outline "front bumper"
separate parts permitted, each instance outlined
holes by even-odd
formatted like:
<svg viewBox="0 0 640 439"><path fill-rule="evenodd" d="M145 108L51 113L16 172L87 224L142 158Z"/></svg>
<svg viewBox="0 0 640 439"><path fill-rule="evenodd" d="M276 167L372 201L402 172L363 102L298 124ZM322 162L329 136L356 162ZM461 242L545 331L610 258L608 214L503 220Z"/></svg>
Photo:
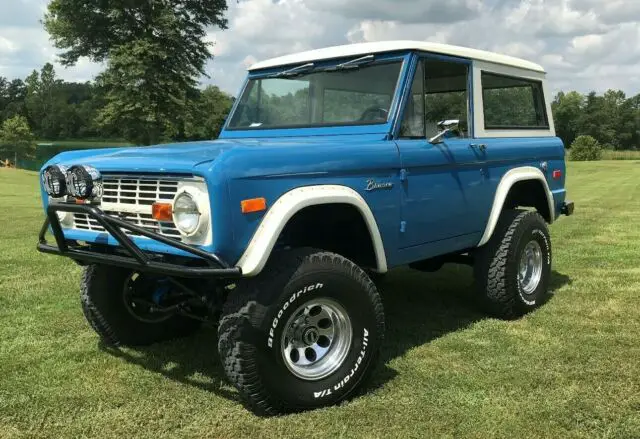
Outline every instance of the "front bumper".
<svg viewBox="0 0 640 439"><path fill-rule="evenodd" d="M37 248L40 252L65 256L83 264L102 264L122 267L144 272L150 272L169 276L193 278L237 278L243 276L240 268L231 266L215 254L207 252L201 249L155 233L117 218L107 215L95 206L64 203L50 204L47 209L47 216L39 235L39 242ZM117 248L124 250L124 255L99 252L65 239L64 234L57 215L58 211L87 214L96 220L121 246ZM189 266L173 263L164 262L161 256L141 250L123 230L128 230L142 236L196 256L205 266ZM50 245L46 240L46 232L50 227L58 246Z"/></svg>

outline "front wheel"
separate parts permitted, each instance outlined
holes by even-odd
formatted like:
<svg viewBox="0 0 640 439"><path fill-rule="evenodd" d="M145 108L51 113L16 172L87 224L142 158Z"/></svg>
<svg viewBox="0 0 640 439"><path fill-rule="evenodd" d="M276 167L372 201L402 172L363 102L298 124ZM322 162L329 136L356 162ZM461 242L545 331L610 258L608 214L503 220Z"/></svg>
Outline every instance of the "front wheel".
<svg viewBox="0 0 640 439"><path fill-rule="evenodd" d="M227 375L253 411L262 415L309 409L337 403L351 395L371 373L382 341L384 330L383 307L375 285L363 271L349 260L335 254L307 249L276 252L258 278L243 280L231 293L224 307L219 327L219 353Z"/></svg>
<svg viewBox="0 0 640 439"><path fill-rule="evenodd" d="M174 313L160 312L150 298L161 299L160 295L168 292L168 287L155 277L120 268L102 265L88 265L84 270L81 286L81 303L83 312L88 322L104 343L111 345L141 346L191 334L201 326L200 322Z"/></svg>
<svg viewBox="0 0 640 439"><path fill-rule="evenodd" d="M518 317L543 304L548 294L552 262L551 243L547 225L544 220L536 211L506 210L501 216L493 235L487 244L476 251L474 270L479 295L490 312L498 317L510 319Z"/></svg>

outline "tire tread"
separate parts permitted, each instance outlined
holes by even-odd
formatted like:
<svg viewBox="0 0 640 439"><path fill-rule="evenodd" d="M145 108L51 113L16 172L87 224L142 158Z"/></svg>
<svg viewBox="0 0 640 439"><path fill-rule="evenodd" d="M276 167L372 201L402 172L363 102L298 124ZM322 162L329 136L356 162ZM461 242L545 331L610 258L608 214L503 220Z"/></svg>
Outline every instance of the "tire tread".
<svg viewBox="0 0 640 439"><path fill-rule="evenodd" d="M271 257L268 264L260 275L232 291L224 306L218 332L218 347L221 360L227 377L239 391L244 402L252 412L262 416L269 416L292 411L298 411L300 408L287 405L269 393L261 379L258 369L256 349L250 342L251 332L268 309L258 302L260 292L273 287L275 283L284 285L288 279L295 277L304 262L338 265L364 286L374 306L376 321L383 322L380 334L384 334L384 309L375 285L363 270L347 259L339 255L310 248L302 248L281 252L275 257ZM361 382L367 379L374 367L369 367Z"/></svg>
<svg viewBox="0 0 640 439"><path fill-rule="evenodd" d="M507 284L508 280L507 271L512 244L517 237L517 231L523 223L531 221L543 224L546 230L546 223L540 214L535 211L510 209L504 211L489 242L476 252L476 262L474 268L474 272L481 299L489 312L501 318L512 319L519 317L525 312L520 305L517 296Z"/></svg>
<svg viewBox="0 0 640 439"><path fill-rule="evenodd" d="M92 264L85 267L81 280L80 297L82 311L88 323L106 345L117 347L122 346L137 346L148 345L158 342L189 335L197 330L201 326L201 322L185 317L177 315L166 321L153 324L141 322L130 316L124 305L124 301L118 296L122 286L118 284L124 281L129 271L105 265ZM115 291L110 287L116 285Z"/></svg>

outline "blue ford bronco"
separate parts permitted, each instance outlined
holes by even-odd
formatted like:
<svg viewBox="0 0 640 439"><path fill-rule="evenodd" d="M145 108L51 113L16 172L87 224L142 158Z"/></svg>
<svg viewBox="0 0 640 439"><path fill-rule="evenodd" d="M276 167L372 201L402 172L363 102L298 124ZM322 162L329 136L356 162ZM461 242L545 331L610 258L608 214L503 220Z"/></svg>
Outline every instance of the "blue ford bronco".
<svg viewBox="0 0 640 439"><path fill-rule="evenodd" d="M346 45L290 55L254 64L218 140L156 146L64 152L51 160L42 168L42 193L46 214L37 249L68 257L84 267L80 298L85 317L104 342L115 345L143 345L192 333L204 322L218 324L218 351L227 376L255 413L273 414L334 404L354 394L372 372L385 330L383 304L372 279L399 265L432 272L448 261L473 264L479 301L495 316L513 319L543 304L549 288L552 256L548 224L573 212L573 203L566 201L564 146L555 133L544 69L537 64L503 55L459 47L421 42L400 41ZM47 242L46 231L52 232L56 242Z"/></svg>

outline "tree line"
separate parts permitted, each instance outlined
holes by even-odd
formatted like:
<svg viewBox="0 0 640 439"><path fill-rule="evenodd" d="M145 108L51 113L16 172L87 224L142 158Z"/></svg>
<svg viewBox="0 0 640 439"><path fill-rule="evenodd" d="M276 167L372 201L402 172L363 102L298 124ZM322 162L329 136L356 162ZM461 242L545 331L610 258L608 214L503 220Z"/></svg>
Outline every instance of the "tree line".
<svg viewBox="0 0 640 439"><path fill-rule="evenodd" d="M640 94L628 98L622 90L609 90L600 96L595 92L584 94L575 91L558 93L552 103L556 132L568 148L580 136L592 136L604 149L625 150L640 150Z"/></svg>
<svg viewBox="0 0 640 439"><path fill-rule="evenodd" d="M182 141L216 138L233 102L232 97L215 86L208 86L203 89L194 88L184 103L183 111L177 114L172 124L165 124L153 139L133 120L130 124L110 119L106 112L110 110L107 102L106 91L99 81L78 83L64 81L58 78L53 65L46 63L39 72L34 70L27 78L10 80L0 76L0 142L4 145L0 154L0 158L13 158L16 152L22 159L32 155L33 141L37 139L46 141L100 139L124 139L136 144L146 144L171 140Z"/></svg>
<svg viewBox="0 0 640 439"><path fill-rule="evenodd" d="M92 82L67 82L59 79L52 64L46 63L39 72L34 70L25 80L0 77L0 134L4 140L5 149L17 146L5 144L36 139L51 141L80 139L125 139L136 144L146 144L170 140L181 141L217 138L234 99L214 85L203 89L193 88L184 100L183 109L170 124L165 122L153 136L136 119L112 114L126 109L118 110L108 103L107 91L99 79ZM575 91L558 93L552 103L553 112L557 134L569 147L579 135L590 135L606 148L618 150L634 150L640 148L640 94L628 98L621 90L609 90L600 96L594 92L583 94ZM28 153L22 142L19 154ZM295 111L295 105L284 106ZM5 151L3 158L13 156ZM292 94L289 100L294 101Z"/></svg>
<svg viewBox="0 0 640 439"><path fill-rule="evenodd" d="M223 32L227 27L227 0L121 1L49 0L42 22L52 41L62 65L73 66L81 57L106 66L93 82L79 83L61 81L50 63L23 79L0 78L0 159L12 157L11 152L32 151L34 140L99 139L125 139L134 144L146 145L172 140L178 141L216 138L234 99L213 85L203 89L198 87L199 78L206 76L205 65L213 56L208 31L213 28ZM640 94L628 99L622 91L610 90L603 94L559 93L552 102L557 132L568 147L579 135L591 135L599 144L615 149L637 149L640 144ZM338 106L330 111L337 113L344 110Z"/></svg>

